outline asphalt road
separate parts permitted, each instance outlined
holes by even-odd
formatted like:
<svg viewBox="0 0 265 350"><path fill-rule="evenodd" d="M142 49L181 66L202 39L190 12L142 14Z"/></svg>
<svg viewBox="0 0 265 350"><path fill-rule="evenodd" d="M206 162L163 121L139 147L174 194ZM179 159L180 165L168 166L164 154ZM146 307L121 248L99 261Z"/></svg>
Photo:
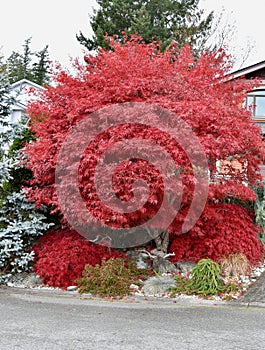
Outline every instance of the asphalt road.
<svg viewBox="0 0 265 350"><path fill-rule="evenodd" d="M26 291L0 287L0 349L46 350L51 349L61 350L80 349L102 349L163 350L174 349L189 350L214 349L253 350L265 350L265 308L253 308L229 306L224 304L218 305L181 302L176 303L144 301L139 302L117 301L113 302L100 300L82 299L77 294L55 293L49 292L45 293Z"/></svg>

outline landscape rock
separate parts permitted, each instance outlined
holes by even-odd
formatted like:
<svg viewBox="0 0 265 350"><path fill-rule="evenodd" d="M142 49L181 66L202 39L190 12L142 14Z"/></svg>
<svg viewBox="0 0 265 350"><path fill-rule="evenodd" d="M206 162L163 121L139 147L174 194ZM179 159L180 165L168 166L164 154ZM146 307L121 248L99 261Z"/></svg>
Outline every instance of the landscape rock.
<svg viewBox="0 0 265 350"><path fill-rule="evenodd" d="M177 273L178 270L174 264L168 260L162 257L158 256L154 258L153 263L153 269L159 273L160 274L173 273Z"/></svg>
<svg viewBox="0 0 265 350"><path fill-rule="evenodd" d="M155 256L164 258L164 257L168 254L164 252L155 248L156 249L151 250L150 253L150 254Z"/></svg>
<svg viewBox="0 0 265 350"><path fill-rule="evenodd" d="M67 291L75 291L79 288L76 286L68 286L67 289Z"/></svg>
<svg viewBox="0 0 265 350"><path fill-rule="evenodd" d="M174 287L176 284L175 280L171 277L167 276L152 276L145 281L143 286L142 289L145 295L150 296L161 296L161 295L169 292L170 288L170 287Z"/></svg>
<svg viewBox="0 0 265 350"><path fill-rule="evenodd" d="M177 269L177 271L181 273L185 276L187 277L191 272L193 267L197 265L196 264L194 261L178 261L180 262L176 262L175 265Z"/></svg>
<svg viewBox="0 0 265 350"><path fill-rule="evenodd" d="M43 284L43 283L40 277L39 276L32 272L28 273L29 272L24 272L20 273L17 273L11 276L7 282L7 285L11 287L18 287L31 288L39 286Z"/></svg>
<svg viewBox="0 0 265 350"><path fill-rule="evenodd" d="M141 250L134 249L126 251L126 255L129 256L127 257L136 263L137 268L141 269L145 269L150 267L149 263L150 257L148 254Z"/></svg>

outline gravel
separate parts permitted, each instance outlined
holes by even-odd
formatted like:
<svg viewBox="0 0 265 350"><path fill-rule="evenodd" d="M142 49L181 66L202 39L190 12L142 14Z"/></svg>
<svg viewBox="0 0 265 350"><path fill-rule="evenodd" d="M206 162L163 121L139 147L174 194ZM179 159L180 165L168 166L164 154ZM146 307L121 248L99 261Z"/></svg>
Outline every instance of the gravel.
<svg viewBox="0 0 265 350"><path fill-rule="evenodd" d="M257 266L252 269L248 275L240 275L236 281L233 282L238 285L239 289L238 292L234 293L225 294L220 296L214 296L210 298L217 301L227 300L228 297L233 300L237 300L252 286L265 270L265 260ZM42 282L40 277L33 272L28 273L24 272L22 273L18 273L10 277L6 284L6 285L10 287L39 289L60 290L60 288L54 288L46 285ZM150 293L151 288L133 288L133 285L131 289L133 295L145 297L152 296ZM154 289L154 297L158 296L160 297L169 298L171 293L164 291L159 294L157 290ZM65 289L70 292L74 292L78 290L78 286L72 285ZM189 296L182 294L180 294L176 297L181 298L199 298L196 296ZM162 279L169 279L170 282L174 276L169 274L165 275L165 273Z"/></svg>

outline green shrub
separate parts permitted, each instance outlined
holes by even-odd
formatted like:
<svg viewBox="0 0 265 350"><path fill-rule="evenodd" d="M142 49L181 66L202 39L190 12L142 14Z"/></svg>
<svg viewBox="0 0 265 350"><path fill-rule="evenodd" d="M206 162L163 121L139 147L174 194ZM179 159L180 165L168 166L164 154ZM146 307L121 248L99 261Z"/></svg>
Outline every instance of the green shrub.
<svg viewBox="0 0 265 350"><path fill-rule="evenodd" d="M254 204L254 206L255 220L258 226L261 227L261 232L259 235L259 237L263 244L265 244L265 184L264 179L260 184L253 188L257 196L257 198Z"/></svg>
<svg viewBox="0 0 265 350"><path fill-rule="evenodd" d="M234 292L237 290L237 286L233 284L229 284L225 285L221 278L221 270L219 265L210 259L201 259L197 265L193 267L192 272L191 278L181 278L180 276L176 276L176 287L172 288L172 292L171 296L174 297L178 293L184 293L190 295L195 294L199 295L206 296L218 295L219 293Z"/></svg>
<svg viewBox="0 0 265 350"><path fill-rule="evenodd" d="M47 218L42 211L36 209L35 205L27 200L23 192L19 192L14 192L4 199L0 206L0 282L4 282L13 274L20 272L31 270L34 258L34 253L31 245L54 224L47 222Z"/></svg>
<svg viewBox="0 0 265 350"><path fill-rule="evenodd" d="M130 286L131 284L135 284L140 286L142 284L141 279L146 277L148 274L148 270L144 269L138 269L133 263L122 258L114 259L112 258L107 261L103 258L101 265L98 264L94 266L86 265L84 269L82 274L82 278L76 280L76 282L79 286L79 293L90 293L95 295L104 296L118 296L131 295Z"/></svg>

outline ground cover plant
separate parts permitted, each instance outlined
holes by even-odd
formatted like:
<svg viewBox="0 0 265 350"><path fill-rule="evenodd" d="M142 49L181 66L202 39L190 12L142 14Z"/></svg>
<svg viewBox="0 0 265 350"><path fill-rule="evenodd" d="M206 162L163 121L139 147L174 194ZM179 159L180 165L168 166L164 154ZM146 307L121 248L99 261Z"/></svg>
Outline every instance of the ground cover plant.
<svg viewBox="0 0 265 350"><path fill-rule="evenodd" d="M82 273L82 278L77 279L76 282L79 286L78 293L90 293L95 295L112 297L113 296L120 296L131 295L131 290L130 286L133 284L141 287L143 281L151 273L146 269L138 269L135 264L122 258L115 259L111 258L109 260L103 259L101 265L98 264L94 266L86 265Z"/></svg>
<svg viewBox="0 0 265 350"><path fill-rule="evenodd" d="M215 262L210 259L201 259L196 266L193 267L191 274L191 278L185 278L178 276L175 277L176 281L176 287L171 288L172 292L170 296L175 297L177 293L183 293L189 295L194 294L205 297L210 296L231 292L235 292L237 290L237 286L234 284L225 284L221 278L221 269L218 263Z"/></svg>

